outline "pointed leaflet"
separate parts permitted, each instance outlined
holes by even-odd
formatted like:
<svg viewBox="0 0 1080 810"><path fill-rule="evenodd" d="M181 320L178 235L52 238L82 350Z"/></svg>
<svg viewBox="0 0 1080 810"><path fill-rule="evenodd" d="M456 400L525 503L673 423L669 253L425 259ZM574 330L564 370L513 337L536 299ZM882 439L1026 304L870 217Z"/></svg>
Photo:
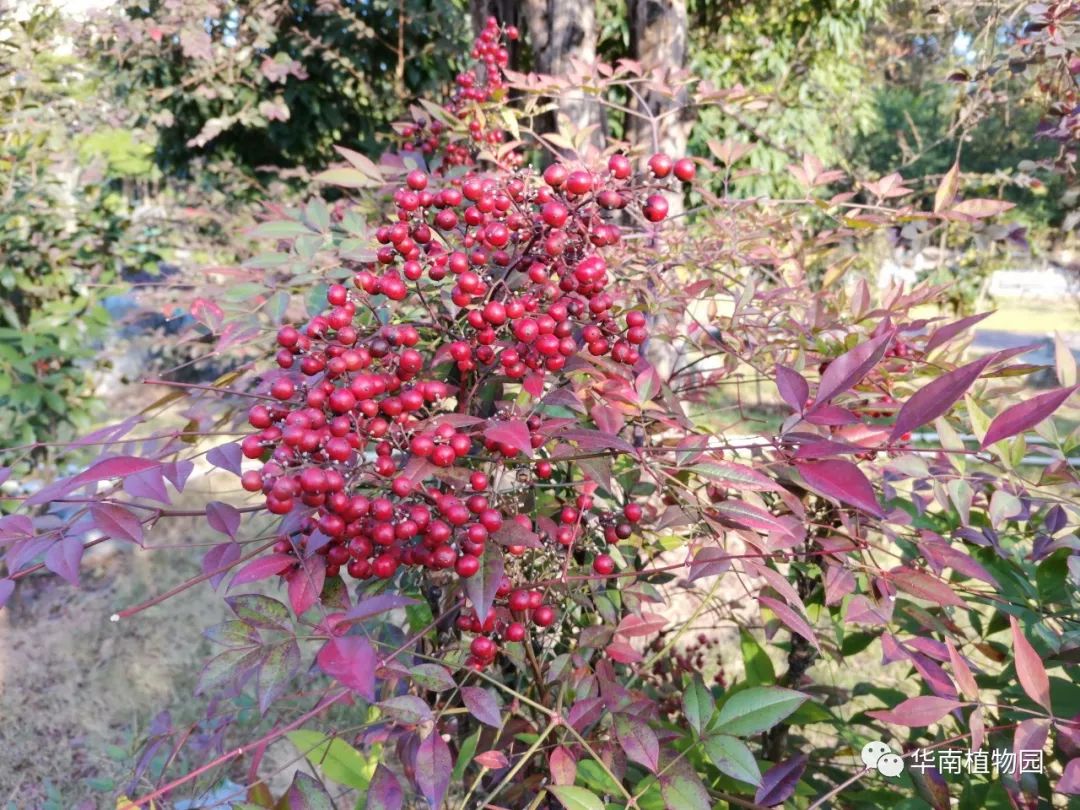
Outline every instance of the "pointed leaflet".
<svg viewBox="0 0 1080 810"><path fill-rule="evenodd" d="M890 436L890 441L895 441L905 433L912 431L946 413L954 403L961 399L989 363L992 358L988 356L958 368L934 380L922 388L909 398L901 408Z"/></svg>
<svg viewBox="0 0 1080 810"><path fill-rule="evenodd" d="M877 500L873 487L860 469L853 462L837 459L814 462L795 463L795 466L809 488L825 496L856 507L879 518L884 514Z"/></svg>
<svg viewBox="0 0 1080 810"><path fill-rule="evenodd" d="M558 746L551 751L549 758L549 769L552 780L556 785L573 785L576 779L577 769L577 762L570 750L564 746Z"/></svg>
<svg viewBox="0 0 1080 810"><path fill-rule="evenodd" d="M318 766L326 778L338 783L361 790L366 789L369 784L369 765L366 757L342 739L335 737L329 737L321 731L306 729L298 729L285 734L300 754L304 755L312 764Z"/></svg>
<svg viewBox="0 0 1080 810"><path fill-rule="evenodd" d="M960 701L934 696L917 696L904 701L892 710L880 710L866 712L871 716L884 722L911 727L921 727L928 726L938 721L951 711L966 705Z"/></svg>
<svg viewBox="0 0 1080 810"><path fill-rule="evenodd" d="M820 646L815 634L808 623L792 609L778 600L765 596L758 596L759 602L770 609L790 631L804 638L820 651Z"/></svg>
<svg viewBox="0 0 1080 810"><path fill-rule="evenodd" d="M715 711L715 701L710 691L706 688L700 675L695 674L683 695L682 702L684 714L693 729L700 735L703 729L707 726Z"/></svg>
<svg viewBox="0 0 1080 810"><path fill-rule="evenodd" d="M958 596L946 582L923 572L901 567L888 572L887 580L902 590L918 598L944 606L967 607L966 603Z"/></svg>
<svg viewBox="0 0 1080 810"><path fill-rule="evenodd" d="M924 348L924 352L928 354L935 348L943 344L964 330L988 317L993 313L989 312L964 318L939 328L931 335Z"/></svg>
<svg viewBox="0 0 1080 810"><path fill-rule="evenodd" d="M495 422L488 426L484 431L485 438L505 444L516 449L526 456L533 456L533 451L529 429L523 420L512 419L501 422Z"/></svg>
<svg viewBox="0 0 1080 810"><path fill-rule="evenodd" d="M509 761L505 755L500 751L494 750L490 750L474 755L473 761L489 769L494 770L505 768L509 765Z"/></svg>
<svg viewBox="0 0 1080 810"><path fill-rule="evenodd" d="M499 704L489 690L478 687L463 687L461 691L463 702L474 718L480 722L495 728L499 728L503 725Z"/></svg>
<svg viewBox="0 0 1080 810"><path fill-rule="evenodd" d="M812 413L826 404L835 396L843 392L862 379L880 360L896 332L890 330L884 334L858 345L844 354L832 360L821 377L815 399L806 413Z"/></svg>
<svg viewBox="0 0 1080 810"><path fill-rule="evenodd" d="M554 795L566 810L604 810L604 804L595 794L585 788L569 785L549 786L548 791Z"/></svg>
<svg viewBox="0 0 1080 810"><path fill-rule="evenodd" d="M708 737L704 743L704 749L709 759L718 770L737 780L757 786L761 784L761 774L753 755L745 743L737 738L721 734Z"/></svg>
<svg viewBox="0 0 1080 810"><path fill-rule="evenodd" d="M755 795L754 801L758 804L769 807L781 804L792 796L800 778L807 765L807 755L799 755L788 760L780 762L771 768L763 775L761 784Z"/></svg>
<svg viewBox="0 0 1080 810"><path fill-rule="evenodd" d="M268 647L258 668L256 683L260 713L265 714L274 701L284 693L290 681L300 667L300 652L295 640L290 639Z"/></svg>
<svg viewBox="0 0 1080 810"><path fill-rule="evenodd" d="M14 591L15 583L12 579L0 579L0 608L2 608L8 600Z"/></svg>
<svg viewBox="0 0 1080 810"><path fill-rule="evenodd" d="M614 715L614 727L616 736L621 746L629 759L646 767L655 774L659 768L659 743L655 734L644 721L626 714L620 713Z"/></svg>
<svg viewBox="0 0 1080 810"><path fill-rule="evenodd" d="M369 701L375 700L375 672L377 661L375 652L365 638L357 636L346 636L339 638L333 638L324 645L317 655L317 663L324 672Z"/></svg>
<svg viewBox="0 0 1080 810"><path fill-rule="evenodd" d="M1080 756L1070 760L1066 765L1062 776L1056 785L1055 790L1063 794L1072 795L1080 794Z"/></svg>
<svg viewBox="0 0 1080 810"><path fill-rule="evenodd" d="M737 736L746 736L762 732L772 728L797 709L808 697L804 694L796 691L774 686L748 688L732 695L721 707L716 728L716 732Z"/></svg>
<svg viewBox="0 0 1080 810"><path fill-rule="evenodd" d="M129 511L117 505L109 503L93 504L90 508L90 514L96 528L112 539L128 541L140 546L143 544L143 532L141 520Z"/></svg>
<svg viewBox="0 0 1080 810"><path fill-rule="evenodd" d="M297 617L299 617L314 605L320 598L326 578L326 562L324 557L316 554L304 561L293 571L287 576L289 600Z"/></svg>
<svg viewBox="0 0 1080 810"><path fill-rule="evenodd" d="M805 378L797 372L785 366L779 365L776 368L776 384L781 397L794 411L801 413L805 407L809 396L809 386Z"/></svg>
<svg viewBox="0 0 1080 810"><path fill-rule="evenodd" d="M252 560L237 572L229 585L230 589L239 585L263 580L281 573L295 563L295 557L287 554L275 553Z"/></svg>
<svg viewBox="0 0 1080 810"><path fill-rule="evenodd" d="M1050 712L1050 689L1048 677L1041 658L1023 634L1015 617L1010 616L1010 622L1018 681L1027 695L1034 701Z"/></svg>
<svg viewBox="0 0 1080 810"><path fill-rule="evenodd" d="M286 795L286 806L291 810L333 810L334 804L323 786L315 779L302 771L297 771Z"/></svg>
<svg viewBox="0 0 1080 810"><path fill-rule="evenodd" d="M224 578L228 571L242 555L242 548L238 543L230 541L213 547L206 552L201 561L202 573L208 577L212 587L216 589Z"/></svg>
<svg viewBox="0 0 1080 810"><path fill-rule="evenodd" d="M676 759L660 778L662 796L667 810L710 810L713 804L705 787L692 766L684 759Z"/></svg>
<svg viewBox="0 0 1080 810"><path fill-rule="evenodd" d="M767 477L747 466L731 462L714 460L705 460L691 466L690 471L710 480L737 491L780 491L780 486Z"/></svg>
<svg viewBox="0 0 1080 810"><path fill-rule="evenodd" d="M43 561L47 568L63 578L73 585L78 585L79 567L85 548L79 537L65 536L58 541L52 544L45 553Z"/></svg>
<svg viewBox="0 0 1080 810"><path fill-rule="evenodd" d="M973 701L978 700L978 688L971 671L965 659L960 655L952 641L947 639L946 644L949 657L955 679L964 697Z"/></svg>
<svg viewBox="0 0 1080 810"><path fill-rule="evenodd" d="M433 810L440 808L449 784L453 766L450 752L447 744L437 731L433 731L421 741L417 749L415 759L415 782Z"/></svg>
<svg viewBox="0 0 1080 810"><path fill-rule="evenodd" d="M473 575L464 580L464 589L477 614L477 618L482 622L486 621L491 610L495 594L504 576L504 563L501 549L495 543L486 543L480 569Z"/></svg>
<svg viewBox="0 0 1080 810"><path fill-rule="evenodd" d="M1004 410L993 419L980 445L982 450L1001 440L1030 429L1049 416L1069 398L1080 386L1072 386L1041 394Z"/></svg>
<svg viewBox="0 0 1080 810"><path fill-rule="evenodd" d="M377 704L385 716L397 722L409 725L418 725L433 718L431 708L420 698L414 695L400 695L380 702Z"/></svg>
<svg viewBox="0 0 1080 810"><path fill-rule="evenodd" d="M959 164L957 160L943 177L935 194L934 203L934 213L940 213L950 208L955 200L959 185Z"/></svg>
<svg viewBox="0 0 1080 810"><path fill-rule="evenodd" d="M380 763L376 768L367 790L366 805L367 810L401 810L404 802L404 794L400 784L395 774Z"/></svg>
<svg viewBox="0 0 1080 810"><path fill-rule="evenodd" d="M206 510L207 521L211 528L234 539L241 522L240 512L232 505L218 501L207 503Z"/></svg>

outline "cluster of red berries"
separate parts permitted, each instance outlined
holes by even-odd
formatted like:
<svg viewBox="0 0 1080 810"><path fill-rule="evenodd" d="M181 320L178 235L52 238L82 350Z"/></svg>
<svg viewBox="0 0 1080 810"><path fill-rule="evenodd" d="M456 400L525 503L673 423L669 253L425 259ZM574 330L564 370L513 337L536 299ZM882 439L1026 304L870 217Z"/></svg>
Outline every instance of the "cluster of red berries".
<svg viewBox="0 0 1080 810"><path fill-rule="evenodd" d="M402 150L409 152L420 152L427 156L438 154L441 159L440 171L453 166L473 165L476 150L485 146L494 147L505 141L505 131L489 125L482 109L483 105L503 98L507 91L503 70L509 64L509 53L501 40L503 35L510 40L516 40L520 34L514 25L501 29L497 20L491 17L474 43L470 54L475 66L459 73L455 80L455 89L446 107L448 113L466 124L469 141L463 142L452 140L445 126L438 120L411 123L400 126L397 130L403 139ZM505 157L508 165L521 165L521 154L511 153Z"/></svg>
<svg viewBox="0 0 1080 810"><path fill-rule="evenodd" d="M667 214L664 190L671 179L692 180L694 162L654 154L636 177L629 157L616 154L600 169L554 163L543 172L504 168L443 179L419 170L410 171L393 195L393 214L375 232L375 259L353 265L353 285L333 284L326 290L327 308L300 327L284 326L277 333L277 376L269 380L266 401L251 407L247 418L254 432L242 440L242 453L262 466L242 473L243 488L263 495L268 511L282 515L295 513L275 551L288 555L323 554L328 576L394 578L403 567L470 578L480 570L488 543L498 542L511 557L525 555L527 547L515 543L511 520L540 539L540 554L590 553L595 576L613 575L616 561L602 549L630 537L643 512L639 504L627 503L620 514L594 507L593 495L580 494L550 519L521 516L520 492L555 475L546 447L558 440L560 420L547 419L521 403L540 400L565 371L597 363L609 375L631 378L648 335L646 315L627 306L600 251L620 241L629 211L637 211L641 221L660 222ZM555 621L554 609L508 580L498 594L500 618L490 627L468 614L469 631L478 633L472 664L490 662L498 640L523 639L525 622L543 628ZM496 87L506 52L498 46L498 26L490 23L477 46L487 79L486 90L459 94L460 99L479 102ZM488 385L520 386L521 398L484 420L476 417L473 397ZM530 450L536 459L524 466L518 457ZM284 577L303 574L297 563Z"/></svg>
<svg viewBox="0 0 1080 810"><path fill-rule="evenodd" d="M460 631L476 634L469 643L469 654L464 665L474 669L483 669L493 662L503 643L509 642L513 643L522 642L528 634L528 624L541 631L553 624L557 616L555 609L545 603L541 590L513 587L508 579L504 577L496 592L496 605L482 623L473 609L463 611L455 622Z"/></svg>

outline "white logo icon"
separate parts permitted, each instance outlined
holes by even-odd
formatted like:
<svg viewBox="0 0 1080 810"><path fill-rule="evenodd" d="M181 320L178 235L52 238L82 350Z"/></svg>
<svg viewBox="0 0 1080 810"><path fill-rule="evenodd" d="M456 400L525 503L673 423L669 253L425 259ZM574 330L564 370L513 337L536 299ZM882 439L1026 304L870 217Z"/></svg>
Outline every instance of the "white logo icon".
<svg viewBox="0 0 1080 810"><path fill-rule="evenodd" d="M904 760L894 752L886 743L879 741L868 742L862 749L861 756L862 761L867 768L875 768L878 772L887 777L897 777L904 769Z"/></svg>

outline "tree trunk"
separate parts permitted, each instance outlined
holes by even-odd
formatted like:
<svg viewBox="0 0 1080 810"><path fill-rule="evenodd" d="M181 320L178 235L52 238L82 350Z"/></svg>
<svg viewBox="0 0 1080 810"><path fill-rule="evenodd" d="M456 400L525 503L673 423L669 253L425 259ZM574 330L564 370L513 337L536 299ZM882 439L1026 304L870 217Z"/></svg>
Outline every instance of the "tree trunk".
<svg viewBox="0 0 1080 810"><path fill-rule="evenodd" d="M531 46L532 61L531 68L536 72L565 78L573 69L573 60L592 65L596 60L597 25L595 0L473 0L471 5L474 24L481 27L488 16L495 15L503 24L513 24L523 28ZM568 90L558 96L559 114L566 117L571 136L593 125L589 143L598 147L602 141L603 116L600 105L579 90ZM520 60L515 60L515 67L521 69ZM553 119L549 124L555 130Z"/></svg>
<svg viewBox="0 0 1080 810"><path fill-rule="evenodd" d="M627 12L630 25L630 41L632 57L638 61L648 70L658 70L662 79L686 68L688 49L688 20L685 0L628 0ZM684 90L673 97L659 92L646 92L638 102L636 111L644 117L630 117L626 131L631 144L649 152L660 151L676 157L685 155L691 123L691 117L684 113L672 113L658 119L660 115L686 106L689 100Z"/></svg>

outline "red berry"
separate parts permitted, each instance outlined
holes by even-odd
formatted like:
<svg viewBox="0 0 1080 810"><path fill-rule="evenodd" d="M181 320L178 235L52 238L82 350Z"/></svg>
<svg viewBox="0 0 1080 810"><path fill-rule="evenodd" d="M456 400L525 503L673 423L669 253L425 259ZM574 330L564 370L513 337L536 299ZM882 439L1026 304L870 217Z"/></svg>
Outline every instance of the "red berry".
<svg viewBox="0 0 1080 810"><path fill-rule="evenodd" d="M662 194L652 194L647 199L643 211L646 218L651 222L660 222L666 217L669 207L667 200Z"/></svg>
<svg viewBox="0 0 1080 810"><path fill-rule="evenodd" d="M542 605L533 610L532 616L532 620L538 627L548 627L555 621L555 610L550 606L546 605Z"/></svg>
<svg viewBox="0 0 1080 810"><path fill-rule="evenodd" d="M694 162L688 158L683 158L675 162L673 169L674 174L680 181L689 182L694 179L696 168Z"/></svg>
<svg viewBox="0 0 1080 810"><path fill-rule="evenodd" d="M513 642L521 642L525 637L526 633L526 629L524 625L518 622L513 622L507 626L504 635L507 640Z"/></svg>
<svg viewBox="0 0 1080 810"><path fill-rule="evenodd" d="M595 573L604 576L609 576L615 571L615 563L612 557L607 554L600 554L595 559L592 566Z"/></svg>
<svg viewBox="0 0 1080 810"><path fill-rule="evenodd" d="M656 153L648 160L648 167L654 176L661 179L667 177L671 172L673 163L671 158L665 154L661 153Z"/></svg>
<svg viewBox="0 0 1080 810"><path fill-rule="evenodd" d="M478 558L471 554L464 554L456 559L455 569L458 575L463 578L468 578L477 573L480 567L480 562Z"/></svg>

